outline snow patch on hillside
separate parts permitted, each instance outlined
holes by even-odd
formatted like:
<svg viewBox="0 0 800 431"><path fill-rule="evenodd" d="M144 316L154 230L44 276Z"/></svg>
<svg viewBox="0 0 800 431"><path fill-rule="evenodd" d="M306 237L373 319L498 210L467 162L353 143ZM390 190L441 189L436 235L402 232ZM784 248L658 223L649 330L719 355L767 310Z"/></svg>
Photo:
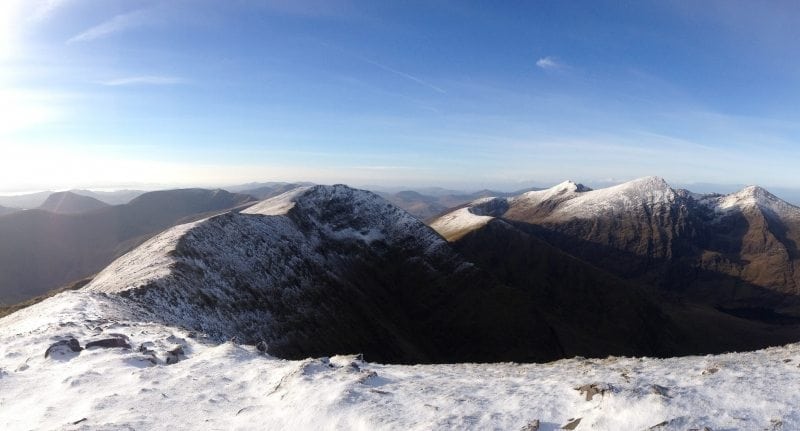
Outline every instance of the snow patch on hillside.
<svg viewBox="0 0 800 431"><path fill-rule="evenodd" d="M495 218L494 216L478 215L472 212L469 207L464 207L449 213L435 220L430 226L441 235L451 241L455 240L474 230L479 229Z"/></svg>

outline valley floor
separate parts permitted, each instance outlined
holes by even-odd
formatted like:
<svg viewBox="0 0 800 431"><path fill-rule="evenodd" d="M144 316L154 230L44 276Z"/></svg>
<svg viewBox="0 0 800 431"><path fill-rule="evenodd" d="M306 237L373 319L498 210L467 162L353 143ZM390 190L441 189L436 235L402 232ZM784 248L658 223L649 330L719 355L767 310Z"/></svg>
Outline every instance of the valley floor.
<svg viewBox="0 0 800 431"><path fill-rule="evenodd" d="M182 329L144 322L141 316L118 304L118 297L71 291L0 319L0 430L52 429L84 430L149 429L286 429L399 430L464 429L531 430L534 420L539 420L539 430L555 430L579 418L576 430L683 430L707 427L713 430L800 430L800 345L796 344L753 352L665 359L638 358L572 359L545 364L465 364L404 366L367 363L350 356L289 361L268 356L247 345L213 343ZM120 339L130 343L131 349L93 347L76 353L61 345L44 358L49 345L74 336L82 346L95 339ZM590 389L591 400L574 388Z"/></svg>

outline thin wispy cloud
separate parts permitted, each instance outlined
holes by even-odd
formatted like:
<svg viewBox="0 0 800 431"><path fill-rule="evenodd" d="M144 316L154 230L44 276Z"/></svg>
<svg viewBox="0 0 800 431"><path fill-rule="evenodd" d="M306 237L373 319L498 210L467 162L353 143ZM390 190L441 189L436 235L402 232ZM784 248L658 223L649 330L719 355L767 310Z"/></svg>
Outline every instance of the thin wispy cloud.
<svg viewBox="0 0 800 431"><path fill-rule="evenodd" d="M446 90L418 77L391 67L387 65L363 56L338 46L325 42L320 42L321 45L337 51L383 70L392 74L399 76L428 88L438 93L446 94Z"/></svg>
<svg viewBox="0 0 800 431"><path fill-rule="evenodd" d="M142 9L131 12L117 15L110 19L86 30L67 40L68 44L79 42L85 42L98 39L133 28L138 27L148 22L150 15L150 9Z"/></svg>
<svg viewBox="0 0 800 431"><path fill-rule="evenodd" d="M185 82L183 79L177 77L167 76L132 76L130 77L124 77L101 82L102 85L109 86L120 86L143 85L170 85L181 84Z"/></svg>
<svg viewBox="0 0 800 431"><path fill-rule="evenodd" d="M547 70L554 70L561 69L566 66L555 58L550 56L546 56L541 58L536 61L536 66L542 69Z"/></svg>
<svg viewBox="0 0 800 431"><path fill-rule="evenodd" d="M398 70L390 67L386 65L364 57L359 57L361 60L386 71L402 77L433 90L437 92L442 94L446 94L446 91L441 88L422 79L407 73Z"/></svg>

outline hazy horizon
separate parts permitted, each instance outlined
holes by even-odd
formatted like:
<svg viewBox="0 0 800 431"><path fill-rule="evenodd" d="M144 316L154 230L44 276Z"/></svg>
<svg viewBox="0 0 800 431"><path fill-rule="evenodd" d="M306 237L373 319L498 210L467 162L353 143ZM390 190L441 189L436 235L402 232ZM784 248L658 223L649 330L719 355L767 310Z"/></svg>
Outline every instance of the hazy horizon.
<svg viewBox="0 0 800 431"><path fill-rule="evenodd" d="M460 184L422 184L418 185L398 184L346 184L354 187L376 191L391 193L410 190L425 193L432 193L436 188L443 192L468 193L484 190L489 190L501 192L513 192L531 188L548 188L568 180L583 184L593 189L599 189L614 186L634 179L617 180L613 179L591 180L584 181L566 178L560 181L550 183L533 181L524 183L502 184ZM98 192L145 191L143 192L183 188L203 188L238 189L245 190L245 186L251 185L255 188L271 182L282 183L302 183L308 181L299 180L295 181L249 181L242 183L226 184L132 184L116 187L53 187L41 189L10 192L4 192L0 189L0 197L21 196L49 192L57 192L83 190ZM723 184L701 183L675 183L665 179L674 189L686 189L692 192L704 194L711 193L727 194L736 192L748 186L757 184ZM778 197L792 204L800 206L800 188L772 187L764 187ZM330 183L316 183L317 184L334 184L335 182Z"/></svg>
<svg viewBox="0 0 800 431"><path fill-rule="evenodd" d="M490 188L554 184L569 178L589 184L658 175L675 184L758 184L767 188L800 189L798 166L800 63L793 41L800 39L800 5L792 2L753 3L741 1L680 2L565 2L487 5L473 2L376 3L353 0L235 2L143 0L6 0L0 7L0 107L5 115L0 127L0 193L54 188L129 188L137 184L181 186L238 184L254 179L324 183Z"/></svg>

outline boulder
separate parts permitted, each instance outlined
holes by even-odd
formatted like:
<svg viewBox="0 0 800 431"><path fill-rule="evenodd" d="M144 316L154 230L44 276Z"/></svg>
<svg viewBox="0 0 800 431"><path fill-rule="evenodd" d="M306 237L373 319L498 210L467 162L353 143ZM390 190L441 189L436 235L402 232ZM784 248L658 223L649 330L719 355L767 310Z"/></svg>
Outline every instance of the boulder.
<svg viewBox="0 0 800 431"><path fill-rule="evenodd" d="M86 350L93 347L108 348L121 348L130 349L131 345L124 339L115 337L116 338L111 338L98 340L90 342L86 344Z"/></svg>
<svg viewBox="0 0 800 431"><path fill-rule="evenodd" d="M52 356L63 356L69 354L80 352L82 349L77 339L73 338L70 338L65 340L61 340L49 346L45 353L45 358Z"/></svg>

